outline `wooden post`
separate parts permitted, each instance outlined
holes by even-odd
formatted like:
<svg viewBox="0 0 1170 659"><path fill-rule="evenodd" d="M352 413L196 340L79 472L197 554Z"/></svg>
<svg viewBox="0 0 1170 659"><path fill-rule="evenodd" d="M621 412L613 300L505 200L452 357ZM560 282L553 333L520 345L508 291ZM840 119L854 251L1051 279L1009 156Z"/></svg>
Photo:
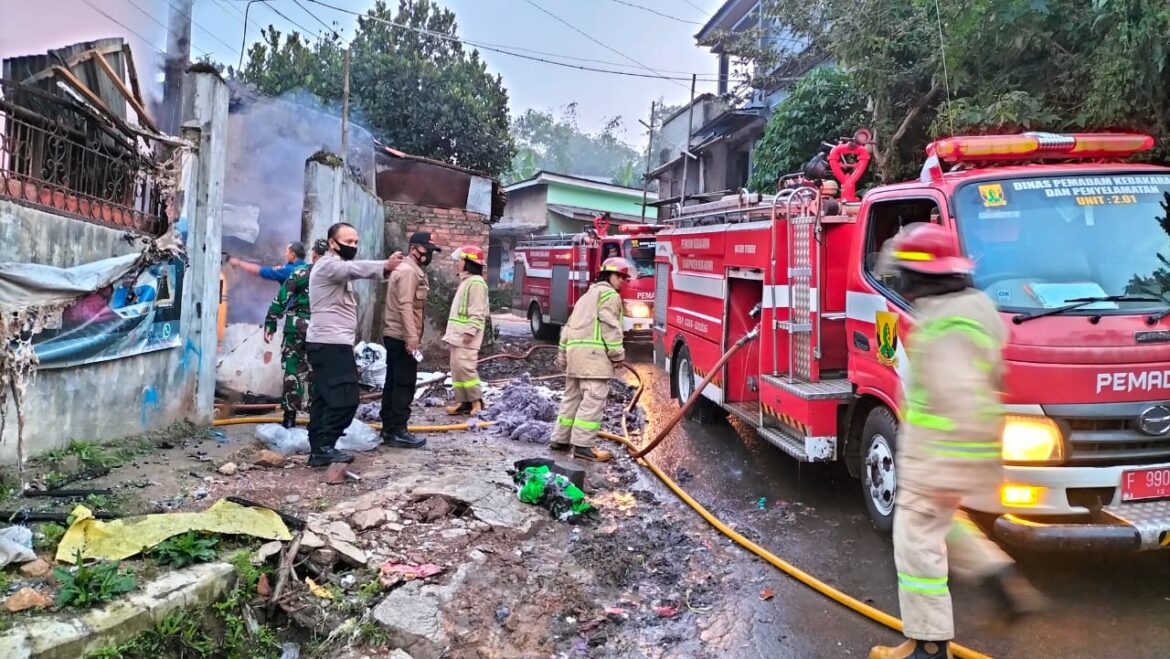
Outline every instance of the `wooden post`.
<svg viewBox="0 0 1170 659"><path fill-rule="evenodd" d="M645 171L643 179L643 192L641 222L645 225L648 193L649 176L653 145L655 113L656 103L652 100L650 111L650 115L649 132Z"/></svg>
<svg viewBox="0 0 1170 659"><path fill-rule="evenodd" d="M683 161L683 178L679 204L680 209L685 206L688 183L691 139L693 124L694 100L697 76L693 73L688 111L688 122L685 133ZM702 182L700 181L700 188L702 188Z"/></svg>
<svg viewBox="0 0 1170 659"><path fill-rule="evenodd" d="M350 48L344 49L343 70L342 108L341 125L341 157L343 168L345 167L348 159L348 122L350 79Z"/></svg>

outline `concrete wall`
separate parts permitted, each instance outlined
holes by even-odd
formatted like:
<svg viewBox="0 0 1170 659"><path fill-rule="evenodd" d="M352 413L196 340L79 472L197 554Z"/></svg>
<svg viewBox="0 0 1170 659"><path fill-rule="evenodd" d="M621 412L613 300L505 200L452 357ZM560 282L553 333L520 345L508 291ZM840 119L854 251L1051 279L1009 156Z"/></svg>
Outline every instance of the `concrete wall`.
<svg viewBox="0 0 1170 659"><path fill-rule="evenodd" d="M25 395L25 454L32 455L66 445L72 440L105 440L157 430L185 418L197 423L209 423L213 409L218 275L220 264L219 216L221 212L227 106L227 88L216 75L201 73L187 77L183 136L198 145L198 156L188 160L184 187L175 201L181 226L187 227L187 248L190 259L182 291L181 347L68 369L36 371ZM0 200L0 260L49 264L66 268L129 252L122 231ZM16 452L16 414L11 400L7 407L8 421L0 448L0 463L14 463Z"/></svg>
<svg viewBox="0 0 1170 659"><path fill-rule="evenodd" d="M535 185L508 192L508 199L504 214L497 226L504 227L511 225L543 225L547 220L546 214L547 206L546 199L548 185Z"/></svg>
<svg viewBox="0 0 1170 659"><path fill-rule="evenodd" d="M310 160L304 166L304 208L302 216L302 234L309 242L326 237L329 226L341 220L354 226L359 234L358 258L366 260L383 260L387 254L384 238L384 216L381 200L361 182L347 172L344 176L340 167ZM358 340L380 339L381 308L376 302L377 290L382 287L378 280L362 280L353 283L358 302Z"/></svg>

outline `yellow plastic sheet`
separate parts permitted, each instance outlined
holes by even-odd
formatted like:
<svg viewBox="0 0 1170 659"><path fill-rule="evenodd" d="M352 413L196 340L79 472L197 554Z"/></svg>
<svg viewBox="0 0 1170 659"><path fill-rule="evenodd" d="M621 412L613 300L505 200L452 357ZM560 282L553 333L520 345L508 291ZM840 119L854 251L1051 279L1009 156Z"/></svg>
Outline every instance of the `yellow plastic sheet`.
<svg viewBox="0 0 1170 659"><path fill-rule="evenodd" d="M224 500L219 500L206 511L195 513L169 513L141 516L105 522L94 519L90 510L80 505L73 510L74 520L57 547L56 561L73 563L79 549L83 559L122 560L151 548L169 538L192 530L233 535L247 535L270 540L291 540L290 532L279 516L271 510L246 507Z"/></svg>

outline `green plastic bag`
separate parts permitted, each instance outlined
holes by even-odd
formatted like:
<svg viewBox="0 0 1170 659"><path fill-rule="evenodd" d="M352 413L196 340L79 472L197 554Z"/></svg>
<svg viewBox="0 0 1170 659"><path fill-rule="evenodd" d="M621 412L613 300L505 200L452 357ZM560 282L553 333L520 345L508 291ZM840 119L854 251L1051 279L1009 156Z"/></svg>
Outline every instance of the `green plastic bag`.
<svg viewBox="0 0 1170 659"><path fill-rule="evenodd" d="M555 518L562 521L569 521L596 511L586 499L583 492L563 475L552 473L547 466L527 467L516 473L515 480L518 486L518 497L523 502L546 507Z"/></svg>

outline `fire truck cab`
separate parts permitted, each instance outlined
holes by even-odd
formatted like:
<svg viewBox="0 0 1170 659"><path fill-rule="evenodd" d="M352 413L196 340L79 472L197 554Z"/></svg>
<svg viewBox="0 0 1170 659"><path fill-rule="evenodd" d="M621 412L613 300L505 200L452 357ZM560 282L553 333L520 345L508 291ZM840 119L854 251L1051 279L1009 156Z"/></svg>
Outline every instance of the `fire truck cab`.
<svg viewBox="0 0 1170 659"><path fill-rule="evenodd" d="M513 284L513 312L528 317L534 338L551 340L567 320L575 302L589 289L605 259L617 256L626 258L634 268L635 275L622 289L623 306L626 341L648 343L651 338L651 322L655 292L653 284L656 232L664 227L651 225L625 224L619 226L617 235L607 235L608 222L599 217L591 228L582 233L538 236L519 242L515 250Z"/></svg>
<svg viewBox="0 0 1170 659"><path fill-rule="evenodd" d="M760 304L759 338L738 351L703 391L690 416L702 421L733 413L786 453L801 461L843 460L861 484L864 503L875 527L891 530L896 486L897 428L908 360L903 341L914 321L910 305L900 296L898 278L877 268L883 245L904 226L923 221L943 225L976 265L973 283L997 303L1010 336L1004 350L1007 418L1003 432L1004 484L965 504L999 538L1010 544L1047 549L1154 549L1170 544L1170 168L1123 162L1124 157L1153 148L1150 136L1123 134L1034 134L946 138L930 145L920 180L873 188L859 201L849 198L844 180L840 204L807 183L772 196L734 197L685 209L658 238L656 259L658 294L654 325L655 361L670 375L673 394L685 401L721 354L757 325L748 312Z"/></svg>

